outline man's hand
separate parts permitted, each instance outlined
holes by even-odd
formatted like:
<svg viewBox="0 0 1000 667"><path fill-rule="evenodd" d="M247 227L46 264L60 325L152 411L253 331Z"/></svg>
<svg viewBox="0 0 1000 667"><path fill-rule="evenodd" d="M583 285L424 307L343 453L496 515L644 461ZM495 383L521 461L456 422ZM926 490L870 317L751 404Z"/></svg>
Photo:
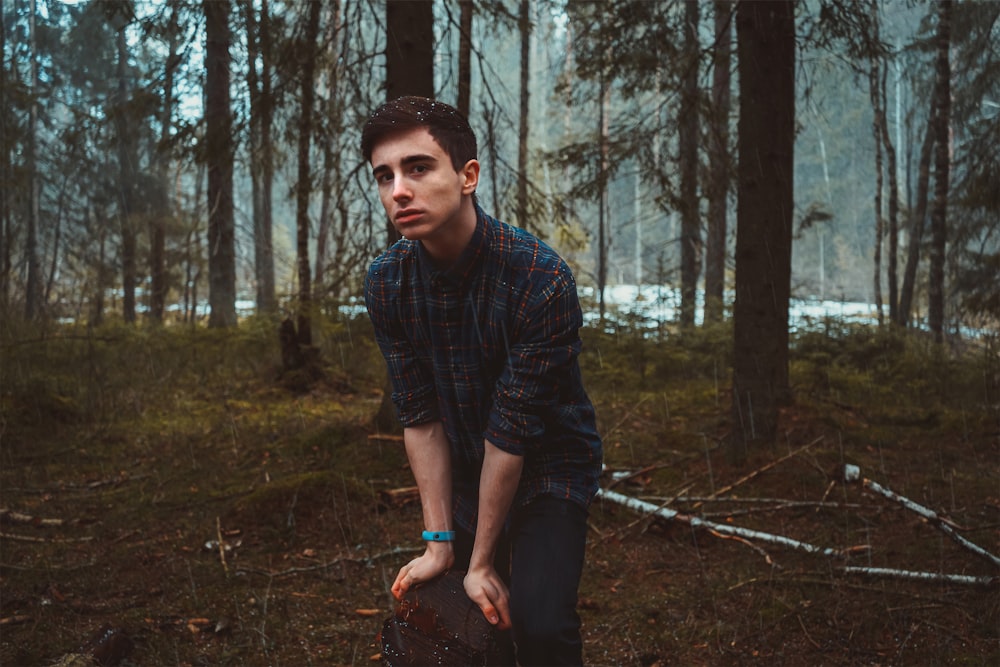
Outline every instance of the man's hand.
<svg viewBox="0 0 1000 667"><path fill-rule="evenodd" d="M450 542L429 542L425 551L422 555L412 560L401 568L391 588L391 593L399 601L411 586L432 580L451 567L454 561L454 551Z"/></svg>
<svg viewBox="0 0 1000 667"><path fill-rule="evenodd" d="M509 599L509 590L493 567L470 569L464 580L464 586L467 596L480 607L487 621L501 630L508 630L511 626Z"/></svg>

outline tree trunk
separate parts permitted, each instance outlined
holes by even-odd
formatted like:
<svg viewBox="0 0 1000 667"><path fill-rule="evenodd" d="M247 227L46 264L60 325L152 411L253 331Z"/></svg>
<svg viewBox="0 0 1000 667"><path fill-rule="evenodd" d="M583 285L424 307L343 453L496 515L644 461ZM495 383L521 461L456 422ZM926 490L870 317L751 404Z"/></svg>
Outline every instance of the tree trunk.
<svg viewBox="0 0 1000 667"><path fill-rule="evenodd" d="M205 110L206 130L205 135L208 178L208 227L210 328L234 327L237 323L235 304L235 236L233 198L233 160L232 113L229 90L230 82L230 32L229 28L230 0L203 0L203 9L206 20L206 56Z"/></svg>
<svg viewBox="0 0 1000 667"><path fill-rule="evenodd" d="M124 19L117 35L117 66L118 86L114 114L115 119L119 174L119 221L121 233L121 259L123 302L123 316L126 323L134 323L136 318L137 245L136 216L136 167L138 158L136 145L134 121L128 114L128 54Z"/></svg>
<svg viewBox="0 0 1000 667"><path fill-rule="evenodd" d="M531 21L529 0L520 0L519 11L520 55L520 89L517 186L517 208L516 212L517 224L522 228L530 231L528 219L528 162L530 89L530 47Z"/></svg>
<svg viewBox="0 0 1000 667"><path fill-rule="evenodd" d="M898 275L899 207L899 192L897 154L889 132L886 111L884 107L881 122L881 137L884 145L888 178L888 216L887 241L888 245L887 274L889 309L889 317L891 322L896 322L898 318ZM885 91L887 71L884 67L881 81L883 108L887 99Z"/></svg>
<svg viewBox="0 0 1000 667"><path fill-rule="evenodd" d="M325 124L326 130L322 132L317 141L321 146L324 163L322 173L320 214L316 242L313 295L315 301L330 288L327 280L330 233L333 223L333 185L341 182L340 163L336 140L341 130L342 114L338 85L340 78L340 60L338 52L338 41L342 33L340 0L335 0L330 7L331 14L328 24L328 33L324 41L329 47L331 55L326 80L326 96L323 103L322 116L327 119Z"/></svg>
<svg viewBox="0 0 1000 667"><path fill-rule="evenodd" d="M730 180L729 135L731 44L733 2L729 0L716 0L714 4L715 45L713 63L712 100L709 136L708 227L706 241L705 264L705 322L721 322L724 314L724 298L728 199Z"/></svg>
<svg viewBox="0 0 1000 667"><path fill-rule="evenodd" d="M598 206L598 251L597 286L599 305L599 318L603 325L606 312L605 292L607 284L608 264L608 251L610 228L608 201L609 159L609 120L611 93L611 87L606 65L602 64L600 80L599 119L599 150L600 156Z"/></svg>
<svg viewBox="0 0 1000 667"><path fill-rule="evenodd" d="M458 0L460 9L460 33L459 38L457 108L467 119L470 115L471 69L472 26L475 6L472 0Z"/></svg>
<svg viewBox="0 0 1000 667"><path fill-rule="evenodd" d="M165 262L165 233L167 221L171 214L168 174L169 159L165 148L160 148L156 155L157 167L157 200L150 224L150 274L151 282L149 316L152 321L159 323L163 321L168 286ZM165 146L170 137L174 98L174 77L175 69L179 63L177 51L178 43L177 8L173 7L169 19L170 41L165 70L160 140L161 146Z"/></svg>
<svg viewBox="0 0 1000 667"><path fill-rule="evenodd" d="M680 265L681 285L680 326L688 328L694 327L695 319L697 290L702 260L702 244L698 190L698 146L699 140L698 81L700 54L698 35L699 13L698 0L685 0L684 38L685 66L681 90L678 129L678 139L680 182L681 246L681 261Z"/></svg>
<svg viewBox="0 0 1000 667"><path fill-rule="evenodd" d="M387 35L386 58L386 91L388 100L407 95L434 96L433 64L434 53L433 10L433 0L386 0L386 23ZM377 427L383 430L399 430L395 409L391 402L391 388L387 375L383 382L383 398L378 412L374 420ZM386 223L387 246L391 245L401 237L388 217Z"/></svg>
<svg viewBox="0 0 1000 667"><path fill-rule="evenodd" d="M873 112L872 133L875 143L875 186L874 199L875 231L873 265L873 289L879 325L883 324L883 302L881 284L881 276L882 264L881 260L884 231L884 219L882 209L883 184L884 180L882 154L881 125L885 122L884 115L884 106L880 92L880 69L879 62L873 58L870 66L869 75L869 86L870 100Z"/></svg>
<svg viewBox="0 0 1000 667"><path fill-rule="evenodd" d="M271 94L271 73L270 20L268 0L262 0L258 22L254 2L245 2L245 8L248 61L247 77L250 105L249 133L255 280L257 311L264 314L274 314L277 309L272 235L273 221L271 217L273 172L273 151L271 143L271 132L273 113L273 100ZM256 65L259 59L261 64L259 73Z"/></svg>
<svg viewBox="0 0 1000 667"><path fill-rule="evenodd" d="M309 12L304 32L304 48L298 51L303 54L300 95L300 111L298 133L298 163L296 193L297 262L299 283L298 298L298 343L306 347L312 344L311 325L312 312L311 297L311 281L309 251L310 223L309 218L309 201L312 190L310 155L310 147L313 128L313 107L315 95L314 78L317 55L317 40L319 33L319 22L322 3L317 0L309 2Z"/></svg>
<svg viewBox="0 0 1000 667"><path fill-rule="evenodd" d="M409 95L416 95L430 98L434 96L433 64L434 52L434 33L433 0L386 0L386 84L387 100ZM387 247L401 237L391 221L386 219Z"/></svg>
<svg viewBox="0 0 1000 667"><path fill-rule="evenodd" d="M739 2L737 9L737 52L739 72L738 183L736 269L736 296L734 308L734 363L732 397L732 433L728 448L732 461L744 461L749 447L754 442L773 442L777 432L779 407L790 400L788 380L788 309L790 285L793 208L793 159L795 124L795 42L794 3L782 1Z"/></svg>
<svg viewBox="0 0 1000 667"><path fill-rule="evenodd" d="M931 245L928 293L928 323L936 342L943 343L944 323L945 315L944 311L947 211L950 167L950 150L949 131L951 102L950 81L950 61L952 0L941 0L937 6L939 17L937 33L936 86L935 94L937 111L934 122L935 144L935 175L934 202L931 218Z"/></svg>
<svg viewBox="0 0 1000 667"><path fill-rule="evenodd" d="M931 101L928 120L919 156L917 189L915 205L910 209L909 236L906 261L898 311L898 324L908 327L912 307L917 268L919 263L927 209L931 158L933 152L937 94Z"/></svg>
<svg viewBox="0 0 1000 667"><path fill-rule="evenodd" d="M37 173L38 91L39 87L38 72L38 49L36 25L36 0L31 0L29 7L29 36L30 46L29 87L32 92L29 109L25 166L29 184L25 248L25 259L27 266L27 274L25 300L25 317L29 322L41 317L44 304L42 298L42 275L38 241L40 220L40 180Z"/></svg>
<svg viewBox="0 0 1000 667"><path fill-rule="evenodd" d="M10 294L10 283L12 264L12 244L11 201L8 194L9 187L1 187L0 192L0 317L9 318ZM0 183L11 183L11 168L12 149L8 140L7 123L9 114L0 112L0 145L4 153L0 156L2 162L2 171L0 171ZM0 109L7 109L7 65L4 59L7 49L6 15L0 10Z"/></svg>

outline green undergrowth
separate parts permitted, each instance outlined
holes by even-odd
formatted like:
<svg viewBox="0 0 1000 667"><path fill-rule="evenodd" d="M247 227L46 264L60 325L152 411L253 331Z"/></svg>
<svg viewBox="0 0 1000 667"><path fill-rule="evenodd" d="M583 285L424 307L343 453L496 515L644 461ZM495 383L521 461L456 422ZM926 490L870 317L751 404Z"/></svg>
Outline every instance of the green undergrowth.
<svg viewBox="0 0 1000 667"><path fill-rule="evenodd" d="M0 345L0 507L64 523L3 524L0 665L45 665L74 650L105 624L125 629L136 645L127 665L267 665L372 664L380 622L393 608L387 589L397 569L419 549L420 505L389 494L413 484L399 438L376 432L370 423L380 404L384 367L365 318L314 323L322 373L305 386L283 380L276 322L258 318L233 331L112 325L99 329L6 330ZM841 465L852 462L866 476L949 517L968 538L995 552L1000 548L1000 362L995 338L969 342L960 350L894 331L835 325L794 334L789 366L795 401L782 412L780 441L752 452L746 466L733 468L721 452L729 427L730 330L727 326L658 335L636 323L608 331L586 328L580 366L598 415L609 470L635 474L623 481L604 476L602 486L695 515L837 548L868 544L846 564L987 575L996 573L919 517L884 498L836 481ZM1000 656L996 591L844 577L840 563L768 546L746 544L599 501L594 504L581 603L588 663L600 665L705 664L985 664ZM801 503L783 508L750 503L756 498Z"/></svg>

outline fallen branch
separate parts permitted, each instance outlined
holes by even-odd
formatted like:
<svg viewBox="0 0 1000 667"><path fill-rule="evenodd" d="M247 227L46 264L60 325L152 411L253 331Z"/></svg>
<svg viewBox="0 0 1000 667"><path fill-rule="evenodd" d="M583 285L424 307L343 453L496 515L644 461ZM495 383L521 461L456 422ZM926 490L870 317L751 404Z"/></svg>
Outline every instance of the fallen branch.
<svg viewBox="0 0 1000 667"><path fill-rule="evenodd" d="M852 464L847 464L843 466L842 479L848 483L860 482L864 487L889 499L901 505L905 508L923 517L936 526L958 544L973 553L987 560L995 566L1000 568L1000 558L958 534L949 522L935 512L884 487L869 479L861 477L860 468Z"/></svg>
<svg viewBox="0 0 1000 667"><path fill-rule="evenodd" d="M709 495L709 498L716 498L749 481L779 464L795 456L821 441L823 437L822 435L811 442L783 456L776 459L744 476L731 484L721 488ZM697 509L702 503L697 501L692 509Z"/></svg>
<svg viewBox="0 0 1000 667"><path fill-rule="evenodd" d="M33 621L33 617L26 615L14 615L12 616L0 618L0 627L25 623Z"/></svg>
<svg viewBox="0 0 1000 667"><path fill-rule="evenodd" d="M728 511L702 512L701 517L706 518L733 517L764 513L769 513L793 509L814 508L818 511L825 508L830 509L856 509L863 508L863 505L853 504L829 503L810 501L787 501L783 503L737 509L733 509Z"/></svg>
<svg viewBox="0 0 1000 667"><path fill-rule="evenodd" d="M60 527L79 523L78 519L67 520L63 519L40 518L35 516L4 508L0 508L0 523L11 523L49 527Z"/></svg>
<svg viewBox="0 0 1000 667"><path fill-rule="evenodd" d="M45 538L0 532L0 539L5 539L15 541L38 543L68 543L92 541L95 538L88 536L77 538Z"/></svg>
<svg viewBox="0 0 1000 667"><path fill-rule="evenodd" d="M888 568L862 567L846 566L840 569L847 574L856 574L927 582L987 586L993 586L1000 585L1000 577L994 576L978 576L903 570Z"/></svg>
<svg viewBox="0 0 1000 667"><path fill-rule="evenodd" d="M341 557L320 564L303 567L294 567L279 571L267 570L257 568L245 567L234 570L235 575L256 574L275 578L323 570L345 563L352 563L367 566L372 566L374 562L386 557L423 552L425 547L396 547L392 549L365 557Z"/></svg>
<svg viewBox="0 0 1000 667"><path fill-rule="evenodd" d="M669 521L678 521L696 528L702 528L725 535L733 535L752 540L756 540L794 549L816 555L841 558L858 549L854 548L844 550L820 547L786 537L726 524L720 524L646 502L610 490L598 489L597 497L619 504L639 512L651 514Z"/></svg>

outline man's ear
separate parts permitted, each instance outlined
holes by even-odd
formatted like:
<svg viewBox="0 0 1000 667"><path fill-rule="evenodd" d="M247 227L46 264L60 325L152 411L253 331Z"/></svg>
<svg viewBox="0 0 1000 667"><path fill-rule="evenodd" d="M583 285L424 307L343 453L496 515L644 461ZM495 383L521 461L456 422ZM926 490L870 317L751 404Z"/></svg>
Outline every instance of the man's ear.
<svg viewBox="0 0 1000 667"><path fill-rule="evenodd" d="M462 195L471 195L477 190L480 171L480 163L475 159L471 159L463 166L459 172L463 180Z"/></svg>

